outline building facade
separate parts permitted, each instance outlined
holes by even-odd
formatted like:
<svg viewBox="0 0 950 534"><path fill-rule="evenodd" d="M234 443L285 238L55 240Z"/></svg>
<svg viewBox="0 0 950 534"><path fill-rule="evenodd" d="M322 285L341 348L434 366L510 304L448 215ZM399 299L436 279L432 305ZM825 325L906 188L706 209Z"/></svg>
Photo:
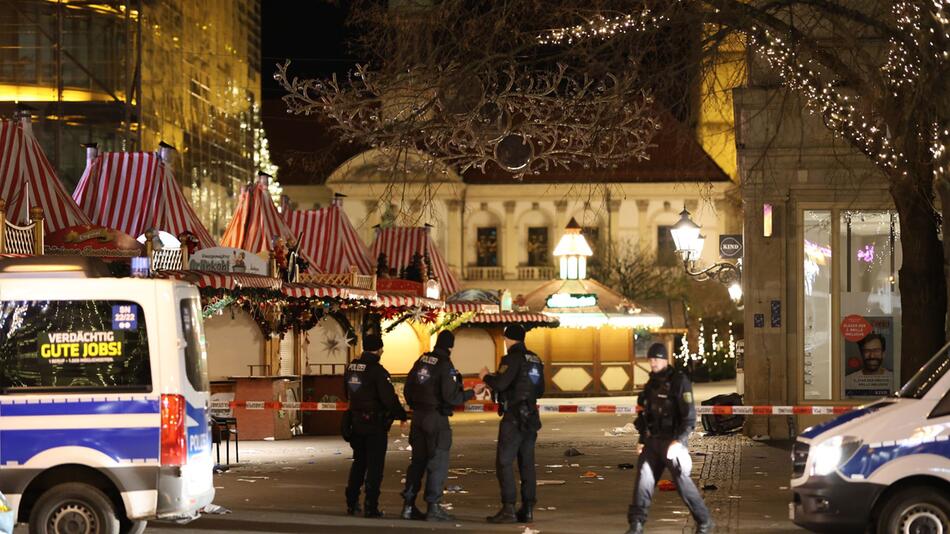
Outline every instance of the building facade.
<svg viewBox="0 0 950 534"><path fill-rule="evenodd" d="M103 151L156 151L161 140L176 147L182 156L175 175L212 234L220 236L234 207L239 189L261 164L259 154L263 137L260 125L261 78L261 17L259 0L215 0L192 2L183 0L78 2L62 1L13 0L4 4L0 30L0 114L9 115L18 104L33 108L34 130L68 190L78 182L86 163L82 143L97 142Z"/></svg>

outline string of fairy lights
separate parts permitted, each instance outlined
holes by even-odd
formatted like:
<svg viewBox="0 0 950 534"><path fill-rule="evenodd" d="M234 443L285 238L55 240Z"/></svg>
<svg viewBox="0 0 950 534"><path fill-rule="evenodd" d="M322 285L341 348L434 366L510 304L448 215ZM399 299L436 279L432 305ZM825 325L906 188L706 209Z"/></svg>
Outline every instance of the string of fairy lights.
<svg viewBox="0 0 950 534"><path fill-rule="evenodd" d="M906 155L894 145L881 108L886 106L877 95L859 95L835 69L804 49L793 34L760 25L745 29L736 27L737 33L743 34L780 76L785 85L803 95L808 109L821 115L835 134L844 137L879 166L906 175L911 165ZM891 12L894 31L890 32L885 62L882 67L884 91L898 101L904 92L916 87L930 73L943 72L950 57L950 0L930 0L929 4L903 0L893 3ZM596 17L585 23L546 31L536 38L540 44L571 44L586 39L607 39L623 33L655 30L671 20L669 16L656 13L647 8L638 13L612 17ZM929 144L937 177L944 177L949 171L950 120L937 118L933 123L920 125L918 135ZM671 3L671 7L683 2L678 0Z"/></svg>

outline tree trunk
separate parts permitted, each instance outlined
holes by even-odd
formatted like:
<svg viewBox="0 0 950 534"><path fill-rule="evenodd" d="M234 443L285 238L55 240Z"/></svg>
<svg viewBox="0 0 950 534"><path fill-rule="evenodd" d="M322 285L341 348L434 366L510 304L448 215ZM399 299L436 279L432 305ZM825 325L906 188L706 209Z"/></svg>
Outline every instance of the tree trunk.
<svg viewBox="0 0 950 534"><path fill-rule="evenodd" d="M933 195L921 193L931 189L930 180L921 180L926 186L906 178L897 178L892 181L891 191L900 219L901 246L903 254L902 265L899 272L899 287L901 295L902 325L901 362L901 383L906 382L945 342L945 318L947 311L947 281L945 276L943 247L938 237L938 225L932 203Z"/></svg>
<svg viewBox="0 0 950 534"><path fill-rule="evenodd" d="M937 189L940 199L940 207L943 214L942 219L942 228L945 275L950 276L950 213L947 212L950 210L950 182L946 179L941 179L937 181ZM950 327L950 311L949 309L945 321L945 330ZM950 283L947 284L948 296L948 303L950 303ZM945 338L950 340L950 331L946 331Z"/></svg>

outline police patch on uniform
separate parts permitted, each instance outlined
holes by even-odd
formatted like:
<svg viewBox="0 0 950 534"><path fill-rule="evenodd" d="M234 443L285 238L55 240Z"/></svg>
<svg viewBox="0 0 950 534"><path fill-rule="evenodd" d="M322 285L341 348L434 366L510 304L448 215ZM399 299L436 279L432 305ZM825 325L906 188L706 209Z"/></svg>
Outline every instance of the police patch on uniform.
<svg viewBox="0 0 950 534"><path fill-rule="evenodd" d="M683 400L688 403L692 403L693 401L693 396L691 391L685 391L683 395Z"/></svg>
<svg viewBox="0 0 950 534"><path fill-rule="evenodd" d="M419 383L425 383L431 376L428 367L423 366L416 372L416 377Z"/></svg>
<svg viewBox="0 0 950 534"><path fill-rule="evenodd" d="M504 364L499 367L498 372L500 374L504 373L508 369L508 365L506 364Z"/></svg>
<svg viewBox="0 0 950 534"><path fill-rule="evenodd" d="M348 386L352 392L356 392L362 385L361 379L359 375L353 374L348 381Z"/></svg>
<svg viewBox="0 0 950 534"><path fill-rule="evenodd" d="M531 366L528 372L528 376L532 383L536 385L540 381L541 377L541 372L537 366Z"/></svg>

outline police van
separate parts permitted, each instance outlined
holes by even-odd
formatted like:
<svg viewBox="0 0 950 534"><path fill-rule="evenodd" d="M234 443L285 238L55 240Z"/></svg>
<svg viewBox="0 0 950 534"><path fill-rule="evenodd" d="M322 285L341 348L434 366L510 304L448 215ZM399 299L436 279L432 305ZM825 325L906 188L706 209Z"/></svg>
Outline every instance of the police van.
<svg viewBox="0 0 950 534"><path fill-rule="evenodd" d="M895 396L886 398L804 431L794 444L792 455L793 469L791 515L796 524L815 531L940 534L950 532L950 371L949 343L941 349Z"/></svg>
<svg viewBox="0 0 950 534"><path fill-rule="evenodd" d="M191 519L213 499L212 462L208 419L209 391L199 295L193 286L175 281L110 277L102 262L81 258L38 257L0 261L0 491L8 497L19 522L29 522L31 533L124 533L144 531L147 519Z"/></svg>

